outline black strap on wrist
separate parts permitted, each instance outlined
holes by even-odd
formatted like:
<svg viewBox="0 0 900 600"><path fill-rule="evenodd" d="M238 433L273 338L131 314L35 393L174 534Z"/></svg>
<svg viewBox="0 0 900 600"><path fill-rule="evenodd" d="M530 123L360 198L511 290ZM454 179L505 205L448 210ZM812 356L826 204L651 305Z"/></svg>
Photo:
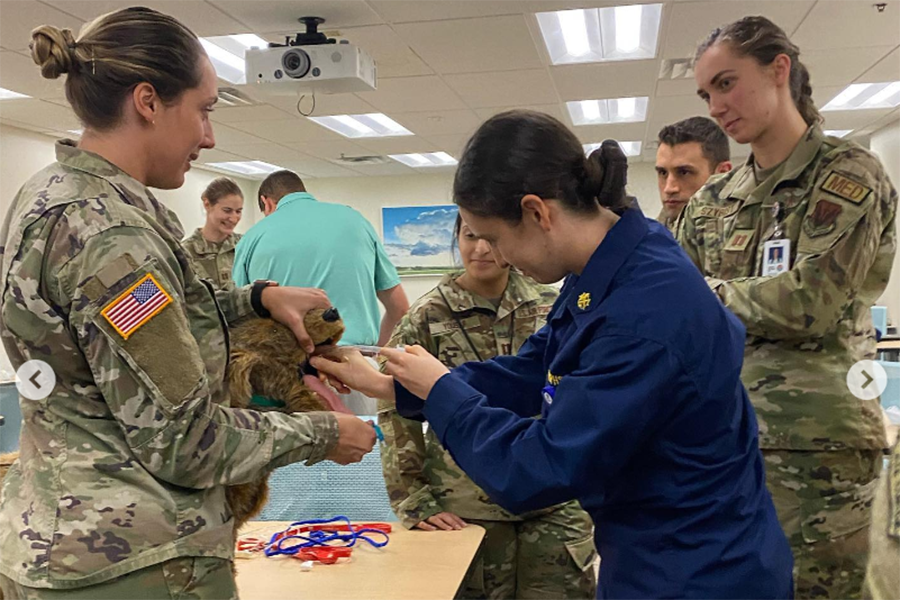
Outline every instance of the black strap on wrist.
<svg viewBox="0 0 900 600"><path fill-rule="evenodd" d="M253 282L251 290L250 299L252 308L257 315L262 318L269 318L271 315L270 311L265 308L262 303L262 291L271 284L267 281L263 280Z"/></svg>

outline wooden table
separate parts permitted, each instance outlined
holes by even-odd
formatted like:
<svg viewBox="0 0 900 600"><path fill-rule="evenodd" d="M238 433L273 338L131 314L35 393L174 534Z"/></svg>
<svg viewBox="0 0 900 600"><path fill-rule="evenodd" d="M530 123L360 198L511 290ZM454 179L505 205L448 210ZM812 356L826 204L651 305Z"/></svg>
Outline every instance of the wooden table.
<svg viewBox="0 0 900 600"><path fill-rule="evenodd" d="M884 360L900 361L900 339L884 339L877 344L877 353L882 356Z"/></svg>
<svg viewBox="0 0 900 600"><path fill-rule="evenodd" d="M408 600L454 598L484 536L483 528L472 524L460 531L438 532L411 531L394 522L389 544L379 550L364 542L356 546L351 557L332 565L316 564L308 571L301 570L301 561L288 557L265 558L262 554L249 558L236 558L238 590L242 600L254 600L298 598L303 599L387 599ZM289 522L257 522L248 523L241 531L242 536L270 537L272 533L289 527Z"/></svg>

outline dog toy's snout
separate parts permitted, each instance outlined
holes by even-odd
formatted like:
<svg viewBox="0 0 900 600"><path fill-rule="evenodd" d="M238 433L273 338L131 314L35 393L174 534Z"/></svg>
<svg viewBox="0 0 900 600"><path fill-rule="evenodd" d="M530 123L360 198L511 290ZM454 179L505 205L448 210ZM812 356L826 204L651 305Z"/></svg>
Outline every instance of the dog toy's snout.
<svg viewBox="0 0 900 600"><path fill-rule="evenodd" d="M325 322L333 322L337 321L340 317L338 310L334 307L331 307L323 313L322 317Z"/></svg>

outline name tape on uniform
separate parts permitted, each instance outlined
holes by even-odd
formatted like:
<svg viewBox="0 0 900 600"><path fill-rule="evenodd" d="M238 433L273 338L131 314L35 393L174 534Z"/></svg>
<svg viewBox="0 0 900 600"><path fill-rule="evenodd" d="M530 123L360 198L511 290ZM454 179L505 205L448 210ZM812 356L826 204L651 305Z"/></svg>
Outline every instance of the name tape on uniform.
<svg viewBox="0 0 900 600"><path fill-rule="evenodd" d="M856 204L862 203L870 193L871 189L836 172L832 171L826 178L821 187L823 190Z"/></svg>

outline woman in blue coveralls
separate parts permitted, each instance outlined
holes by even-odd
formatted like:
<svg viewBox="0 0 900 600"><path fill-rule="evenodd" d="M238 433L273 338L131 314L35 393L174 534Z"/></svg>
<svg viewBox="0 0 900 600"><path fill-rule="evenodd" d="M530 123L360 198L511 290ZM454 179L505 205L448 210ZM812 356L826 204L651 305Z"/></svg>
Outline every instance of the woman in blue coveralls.
<svg viewBox="0 0 900 600"><path fill-rule="evenodd" d="M617 144L609 141L585 159L580 142L562 123L542 113L512 110L487 120L468 143L454 179L454 199L471 231L491 244L495 255L543 284L568 278L544 328L527 340L516 356L504 356L482 363L468 363L451 371L418 346L383 351L388 375L375 372L356 352L342 351L339 362L318 358L314 365L344 386L378 397L394 398L402 415L426 419L463 469L501 506L518 513L577 498L595 521L595 542L602 558L598 597L786 598L792 595L792 558L765 485L754 413L739 378L746 332L738 320L720 304L703 279L662 226L625 207L625 158Z"/></svg>

